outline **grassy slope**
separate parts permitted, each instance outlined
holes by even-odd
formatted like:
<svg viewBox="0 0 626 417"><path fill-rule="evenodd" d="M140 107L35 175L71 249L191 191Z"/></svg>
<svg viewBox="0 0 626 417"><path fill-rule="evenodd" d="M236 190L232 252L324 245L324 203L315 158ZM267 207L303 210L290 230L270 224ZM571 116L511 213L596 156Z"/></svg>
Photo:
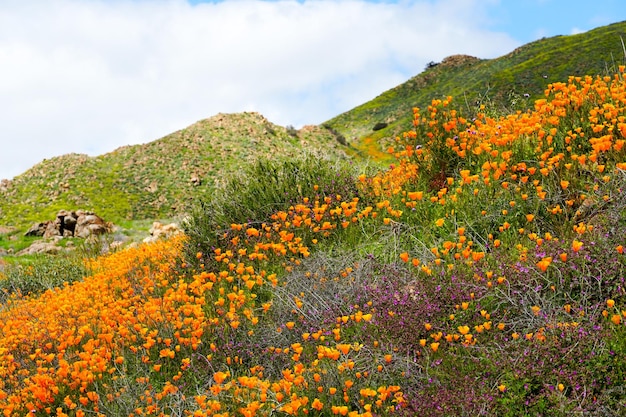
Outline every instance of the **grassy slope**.
<svg viewBox="0 0 626 417"><path fill-rule="evenodd" d="M218 115L148 144L124 147L110 153L93 158L83 155L71 154L46 160L14 179L7 188L0 188L0 225L27 227L34 222L51 218L59 209L68 208L94 209L108 220L119 222L128 219L143 219L168 217L185 212L190 201L209 192L228 174L237 171L243 164L261 156L295 156L306 150L319 150L330 155L343 155L343 151L327 130L320 128L302 129L297 139L289 135L285 128L274 125L258 114L245 113L230 115ZM412 107L425 107L433 98L454 95L456 104L472 112L478 102L492 101L490 108L514 107L523 108L531 103L532 98L540 96L547 83L564 80L571 74L596 74L625 61L620 38L626 31L626 21L577 35L553 37L528 44L498 59L485 60L464 56L453 56L371 101L323 123L348 139L359 152L379 160L389 157L381 152L381 140L393 138L411 124ZM372 127L379 122L390 123L387 128L372 133ZM200 186L193 185L191 179L194 174L203 181Z"/></svg>
<svg viewBox="0 0 626 417"><path fill-rule="evenodd" d="M187 241L170 240L126 249L89 263L90 275L81 281L77 265L40 264L14 278L15 285L37 281L46 288L49 274L74 265L78 282L33 297L15 298L0 313L0 407L5 413L70 416L103 415L288 416L522 416L623 415L626 408L626 293L623 286L626 273L626 79L622 73L609 85L597 77L592 85L573 83L549 94L547 104L523 115L494 120L483 114L473 124L459 118L443 102L416 123L422 135L404 135L398 164L373 175L357 175L354 164L302 159L258 162L217 193L208 196L187 224ZM435 189L429 177L440 159L456 160L442 189ZM423 136L432 138L419 152L412 151ZM445 124L459 141L446 141Z"/></svg>
<svg viewBox="0 0 626 417"><path fill-rule="evenodd" d="M425 108L432 99L453 96L457 106L462 106L471 111L476 108L476 104L489 101L499 107L509 110L523 108L541 95L548 83L566 80L569 75L602 74L625 62L620 36L626 39L626 22L620 22L577 35L551 37L527 44L498 59L484 60L466 56L454 56L412 78L406 82L351 110L335 117L324 123L351 140L354 146L366 153L370 153L377 140L394 137L410 125L413 107ZM379 122L389 123L387 128L373 132L372 127ZM523 94L530 94L527 99Z"/></svg>
<svg viewBox="0 0 626 417"><path fill-rule="evenodd" d="M228 174L236 171L245 164L257 158L279 155L293 157L308 151L320 151L338 157L344 155L341 147L326 130L314 127L301 130L297 138L289 135L286 129L271 123L257 113L221 114L197 123L163 138L143 145L127 146L97 157L69 154L44 161L13 180L0 199L0 224L25 227L35 222L52 218L59 209L92 209L107 219L115 222L130 219L162 218L185 212L190 201L208 192ZM193 185L192 176L197 176L201 181L201 185Z"/></svg>
<svg viewBox="0 0 626 417"><path fill-rule="evenodd" d="M204 196L205 207L223 209L196 213L189 226L185 262L180 262L178 242L159 242L104 257L90 264L90 273L83 281L79 263L43 263L22 272L16 283L40 282L42 287L59 285L54 275L79 282L28 298L16 298L0 311L0 409L14 414L103 415L267 415L434 416L467 415L520 416L623 415L626 408L626 324L626 254L626 124L626 78L615 76L611 94L584 93L581 85L552 92L549 104L522 116L494 120L483 114L471 125L451 115L442 103L420 123L422 136L406 136L397 166L372 176L337 169L331 161L264 162L220 193ZM181 181L196 169L214 169L208 163L189 166L199 152L214 144L193 141L200 127L170 139L118 150L101 170L99 159L72 155L50 161L40 169L75 169L103 188L115 186L118 172L138 180L136 187L169 190L167 178L147 177L155 172L177 172L182 166ZM434 189L429 166L439 159L452 160L457 157L443 188ZM230 154L242 159L248 154L238 148L211 148L216 160ZM456 122L450 133L459 139L457 143L440 134L451 119ZM429 132L432 139L421 152L412 152ZM256 142L257 149L272 152L271 144ZM51 179L78 188L63 176ZM136 208L150 202L139 199L130 201ZM234 126L250 130L247 118ZM607 90L599 79L594 92ZM239 207L249 208L241 221ZM179 160L166 157L174 149Z"/></svg>

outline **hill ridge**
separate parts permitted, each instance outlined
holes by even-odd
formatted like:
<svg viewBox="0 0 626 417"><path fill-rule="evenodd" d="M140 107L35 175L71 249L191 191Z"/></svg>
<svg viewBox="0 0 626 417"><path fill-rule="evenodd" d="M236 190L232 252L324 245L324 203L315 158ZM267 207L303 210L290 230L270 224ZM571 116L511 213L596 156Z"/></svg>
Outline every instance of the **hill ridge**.
<svg viewBox="0 0 626 417"><path fill-rule="evenodd" d="M306 126L299 130L274 124L257 112L219 113L158 139L143 144L122 146L108 153L92 157L84 154L67 154L45 160L12 179L0 181L0 225L26 227L41 218L48 218L60 209L81 208L96 211L109 220L165 218L184 213L192 201L220 186L228 176L238 172L242 166L258 158L295 157L306 152L316 152L331 158L362 157L383 161L390 156L383 152L387 143L412 126L412 107L426 108L432 99L453 96L457 100L452 104L470 115L486 104L490 111L526 109L542 94L549 83L566 81L569 75L603 74L609 65L617 65L626 61L621 40L626 37L626 20L576 35L562 35L538 40L519 47L502 57L487 60L460 54L447 57L440 63L432 63L421 73L351 110L343 113L318 126Z"/></svg>
<svg viewBox="0 0 626 417"><path fill-rule="evenodd" d="M184 212L191 200L219 185L225 177L238 171L242 165L261 157L294 157L305 152L321 152L340 158L345 156L344 149L325 128L315 127L296 131L274 124L257 112L219 113L158 139L144 144L126 145L104 154L95 156L71 153L46 159L9 181L3 181L0 187L0 224L11 226L24 226L55 214L59 210L69 207L94 210L110 220L159 218L167 217Z"/></svg>
<svg viewBox="0 0 626 417"><path fill-rule="evenodd" d="M406 129L411 127L412 107L426 108L432 100L452 95L468 113L476 111L481 104L487 103L500 110L523 110L536 99L541 97L547 85L552 82L565 82L570 75L586 75L603 74L607 72L609 62L613 67L626 62L626 54L622 43L626 36L626 20L593 29L583 33L571 35L560 35L541 39L525 44L498 58L460 61L452 65L446 65L446 60L463 55L453 55L444 59L441 63L429 63L422 72L366 102L323 123L345 137L364 155L371 153L371 145L380 142L382 146ZM384 129L373 130L374 125L381 122L387 124Z"/></svg>

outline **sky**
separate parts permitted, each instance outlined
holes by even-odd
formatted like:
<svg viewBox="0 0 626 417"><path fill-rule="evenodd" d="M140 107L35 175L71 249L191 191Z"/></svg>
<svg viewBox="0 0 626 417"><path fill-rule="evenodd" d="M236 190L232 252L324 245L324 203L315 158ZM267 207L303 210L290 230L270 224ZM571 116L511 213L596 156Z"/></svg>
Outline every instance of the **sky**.
<svg viewBox="0 0 626 417"><path fill-rule="evenodd" d="M0 179L11 179L45 159L69 153L83 153L93 156L110 152L121 146L150 142L218 113L257 111L276 124L297 127L320 123L357 106L422 72L429 62L438 62L452 54L466 54L487 59L499 57L526 43L545 37L578 33L626 19L623 0L415 0L384 1L346 0L235 0L213 1L191 0L0 0Z"/></svg>

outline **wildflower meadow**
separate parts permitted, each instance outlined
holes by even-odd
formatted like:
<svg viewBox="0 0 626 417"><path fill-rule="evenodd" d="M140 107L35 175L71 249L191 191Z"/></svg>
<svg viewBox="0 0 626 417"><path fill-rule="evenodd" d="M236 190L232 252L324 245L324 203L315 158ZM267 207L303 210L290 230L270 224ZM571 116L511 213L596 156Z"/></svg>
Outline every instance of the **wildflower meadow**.
<svg viewBox="0 0 626 417"><path fill-rule="evenodd" d="M260 161L227 183L220 193L201 200L185 222L186 234L169 240L132 247L83 261L84 277L41 292L8 295L0 310L0 408L5 416L350 416L517 416L626 415L626 78L623 65L614 76L576 77L549 85L530 110L495 116L484 107L464 116L452 97L433 100L426 109L413 109L413 124L387 149L394 162L383 169L354 160L336 161L310 155L284 161Z"/></svg>

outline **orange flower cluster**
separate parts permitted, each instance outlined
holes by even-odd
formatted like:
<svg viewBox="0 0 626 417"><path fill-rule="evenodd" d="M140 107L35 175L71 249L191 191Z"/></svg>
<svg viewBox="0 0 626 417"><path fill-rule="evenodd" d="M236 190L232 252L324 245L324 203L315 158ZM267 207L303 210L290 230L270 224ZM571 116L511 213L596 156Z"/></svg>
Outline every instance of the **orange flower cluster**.
<svg viewBox="0 0 626 417"><path fill-rule="evenodd" d="M124 352L130 347L140 346L142 353L147 353L149 340L159 331L146 325L163 319L162 311L151 306L155 299L156 293L170 287L174 273L172 269L182 243L179 239L170 242L144 246L111 255L91 264L97 273L81 282L48 292L37 298L13 301L0 314L0 406L5 416L22 415L33 410L43 410L49 414L65 415L70 412L78 416L84 415L87 409L99 413L101 401L112 401L122 392L111 390L104 395L94 390L94 383L111 384L120 376L119 370L126 362Z"/></svg>
<svg viewBox="0 0 626 417"><path fill-rule="evenodd" d="M548 86L545 99L537 101L533 110L495 118L478 113L473 121L469 121L450 108L451 98L433 101L424 113L414 108L414 129L397 138L401 151L390 150L399 161L394 167L366 181L375 188L377 194L395 198L390 205L401 204L407 209L404 216L434 219L432 237L437 243L425 257L423 249L418 247L421 256L413 256L411 250L400 253L399 258L430 277L436 270L453 269L459 260L468 265L483 262L489 251L496 251L509 241L507 250L516 249L521 261L526 261L529 248L565 238L571 239L571 252L576 253L585 248L580 236L594 229L586 220L594 205L623 201L625 190L612 186L612 180L626 171L626 78L621 66L620 72L612 77L571 77L567 83L555 83ZM463 224L455 212L476 205L475 212L492 223L499 222L487 237L473 236L480 239L469 239L465 230L473 230L472 224ZM458 326L464 331L456 334L451 327L442 324L446 341L457 341L470 336L470 324ZM506 277L491 277L489 272L476 278L489 289L506 282ZM534 264L540 273L549 273L554 258L546 256ZM559 267L568 261L567 253L561 253L558 259ZM531 339L541 341L545 336L540 328ZM473 326L481 331L491 329L487 322ZM613 323L619 323L619 314L613 314ZM578 194L574 190L587 190Z"/></svg>
<svg viewBox="0 0 626 417"><path fill-rule="evenodd" d="M612 181L626 169L626 83L622 72L611 78L572 77L568 83L552 83L534 109L495 119L480 113L470 122L451 108L451 98L433 101L424 114L414 108L414 129L396 140L402 149L394 154L398 162L377 176L359 176L359 187L379 202L366 206L357 197L336 195L301 201L273 214L267 222L228 225L212 253L197 253L199 268L193 269L180 259L185 238L131 248L91 261L92 276L32 298L14 299L0 312L0 407L6 416L36 412L77 416L118 414L122 403L128 416L167 415L176 401L191 416L317 415L368 416L391 414L406 403L396 362L398 348L363 337L383 314L393 318L395 311L376 311L367 299L325 324L306 327L305 293L290 298L293 316L275 323L272 309L284 276L310 256L316 245L373 224L397 237L401 231L418 234L423 247L400 247L394 254L418 277L432 280L458 268L471 271L466 295L450 303L450 309L418 325L416 359L444 355L448 349L465 349L506 330L516 343L542 343L551 331L576 328L576 317L556 323L545 316L545 306L532 304L522 313L537 326L512 332L506 314L480 306L473 291L502 291L511 279L492 267L493 253L512 253L535 274L549 276L555 268L571 261L566 253L529 259L529 247L540 247L549 241L568 239L565 246L574 258L587 250L585 235L594 228L585 213L595 204L623 199L623 190L612 188ZM273 374L243 354L234 354L225 347L231 341L256 336L259 328L285 336L263 351L278 365ZM612 325L623 326L626 314L609 299L603 314ZM354 265L343 268L335 280L351 280ZM566 303L565 314L585 313ZM503 384L496 388L504 394L508 389ZM421 225L416 232L406 225ZM624 255L621 244L615 254Z"/></svg>
<svg viewBox="0 0 626 417"><path fill-rule="evenodd" d="M341 328L352 325L364 326L372 319L372 314L360 312L339 319L336 327L301 336L316 352L316 358L306 364L300 360L304 349L301 344L271 348L274 355L286 356L294 365L283 370L283 378L274 382L264 377L258 366L242 372L243 357L224 356L217 336L245 332L252 335L255 327L271 309L271 302L257 302L259 288L279 286L277 275L261 268L271 260L286 258L285 268L311 253L306 243L314 243L363 219L377 217L373 207L359 208L357 198L345 202L340 195L312 202L307 199L286 211L273 214L274 223L253 226L233 224L223 236L224 247L215 249L212 254L197 253L197 258L205 262L197 272L179 271L175 266L184 242L182 238L129 249L94 261L90 265L95 274L82 281L31 299L16 301L0 317L3 327L0 336L0 371L4 377L0 385L0 406L7 415L17 415L34 409L61 415L85 415L92 412L106 414L105 404L125 397L128 384L139 385L145 392L134 400L132 415L161 415L165 413L167 399L180 394L180 383L192 373L196 351L216 367L238 367L238 373L220 371L213 374L214 383L207 394L195 397L194 415L217 415L234 406L242 415L256 415L274 409L294 416L309 409L327 409L338 415L367 416L403 403L402 393L396 385L372 387L368 384L369 367L357 367L350 357L358 352L358 346L341 342ZM334 369L347 378L341 395L326 387L334 379L324 376ZM140 369L143 376L123 382L128 368ZM333 346L323 334L328 331L333 334ZM294 322L286 322L287 331L294 329ZM316 396L310 400L312 384ZM349 275L349 267L342 274Z"/></svg>

